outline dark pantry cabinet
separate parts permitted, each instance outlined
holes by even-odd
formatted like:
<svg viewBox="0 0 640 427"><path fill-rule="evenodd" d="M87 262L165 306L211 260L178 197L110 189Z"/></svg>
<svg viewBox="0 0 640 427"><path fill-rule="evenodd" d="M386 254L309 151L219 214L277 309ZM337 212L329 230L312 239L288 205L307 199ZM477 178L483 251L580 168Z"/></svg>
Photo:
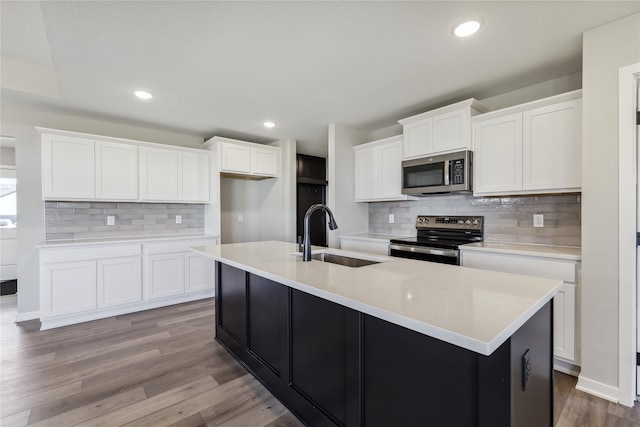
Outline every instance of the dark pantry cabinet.
<svg viewBox="0 0 640 427"><path fill-rule="evenodd" d="M217 261L216 266L216 339L301 420L309 426L492 426L550 426L552 422L552 381L551 348L552 302L548 303L489 357L436 339ZM524 354L530 362L531 374L523 391L523 373Z"/></svg>

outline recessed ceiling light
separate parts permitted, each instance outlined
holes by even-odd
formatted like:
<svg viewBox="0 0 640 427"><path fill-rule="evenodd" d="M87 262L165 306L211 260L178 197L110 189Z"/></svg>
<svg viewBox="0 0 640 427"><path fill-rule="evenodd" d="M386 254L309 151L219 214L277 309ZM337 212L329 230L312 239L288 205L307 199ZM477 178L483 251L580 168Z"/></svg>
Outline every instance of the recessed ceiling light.
<svg viewBox="0 0 640 427"><path fill-rule="evenodd" d="M480 19L476 18L470 18L472 19L467 19L460 23L454 26L454 30L453 31L455 35L462 38L470 36L477 32L481 25Z"/></svg>
<svg viewBox="0 0 640 427"><path fill-rule="evenodd" d="M272 121L265 121L263 125L268 128L272 128L276 126L276 123Z"/></svg>
<svg viewBox="0 0 640 427"><path fill-rule="evenodd" d="M146 91L144 91L138 90L140 91L135 91L134 93L138 98L146 100L153 98L153 94L150 93Z"/></svg>

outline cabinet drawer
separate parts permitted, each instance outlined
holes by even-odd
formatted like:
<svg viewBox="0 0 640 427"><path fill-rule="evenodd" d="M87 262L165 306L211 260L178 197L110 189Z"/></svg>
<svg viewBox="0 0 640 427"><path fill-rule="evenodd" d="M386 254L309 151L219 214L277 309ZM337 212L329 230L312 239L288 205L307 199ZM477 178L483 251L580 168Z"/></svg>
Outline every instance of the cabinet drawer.
<svg viewBox="0 0 640 427"><path fill-rule="evenodd" d="M147 243L143 244L143 253L146 255L169 253L188 252L190 247L209 245L213 245L217 243L217 239L214 238L210 239L203 239L185 240L172 242L152 243Z"/></svg>
<svg viewBox="0 0 640 427"><path fill-rule="evenodd" d="M90 260L132 256L139 256L141 253L141 244L131 244L129 245L110 245L86 247L62 248L44 248L40 250L40 263L51 263Z"/></svg>
<svg viewBox="0 0 640 427"><path fill-rule="evenodd" d="M462 258L462 266L467 267L478 268L496 271L562 280L566 282L576 283L576 263L539 258L515 256L506 254L486 253L463 251Z"/></svg>

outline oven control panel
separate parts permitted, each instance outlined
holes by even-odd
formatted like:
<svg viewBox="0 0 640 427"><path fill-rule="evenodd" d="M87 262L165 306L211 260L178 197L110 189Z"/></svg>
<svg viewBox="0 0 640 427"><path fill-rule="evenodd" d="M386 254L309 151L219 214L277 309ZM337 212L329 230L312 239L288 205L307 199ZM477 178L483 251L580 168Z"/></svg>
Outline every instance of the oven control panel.
<svg viewBox="0 0 640 427"><path fill-rule="evenodd" d="M416 221L416 229L463 229L482 230L484 217L482 216L436 216L418 215Z"/></svg>

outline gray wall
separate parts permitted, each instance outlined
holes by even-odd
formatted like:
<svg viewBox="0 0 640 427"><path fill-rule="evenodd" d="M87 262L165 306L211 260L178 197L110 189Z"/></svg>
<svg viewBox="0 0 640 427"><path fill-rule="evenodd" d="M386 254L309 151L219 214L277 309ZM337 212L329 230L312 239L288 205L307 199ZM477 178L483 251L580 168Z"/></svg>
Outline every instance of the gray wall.
<svg viewBox="0 0 640 427"><path fill-rule="evenodd" d="M54 202L50 201L45 203L45 237L47 241L104 237L125 237L159 235L186 234L202 234L204 230L204 205L200 204L133 203L89 202ZM107 225L107 216L115 216L115 225L111 226ZM182 215L182 224L176 224L176 215Z"/></svg>
<svg viewBox="0 0 640 427"><path fill-rule="evenodd" d="M0 147L0 165L11 166L15 166L15 148L11 147Z"/></svg>
<svg viewBox="0 0 640 427"><path fill-rule="evenodd" d="M582 165L583 171L582 272L583 276L581 304L582 312L582 358L580 379L578 385L607 395L615 399L618 391L619 323L619 287L636 285L633 283L620 283L618 271L619 261L618 245L619 237L618 209L620 197L631 197L631 195L619 195L618 170L618 117L622 112L618 112L619 68L640 62L640 14L636 14L586 32L583 37L583 150Z"/></svg>
<svg viewBox="0 0 640 427"><path fill-rule="evenodd" d="M417 215L481 215L485 217L485 240L492 240L540 244L579 246L581 238L581 210L580 195L568 195L523 196L511 197L474 197L470 195L438 195L426 197L415 201L369 203L369 233L404 235L415 235L415 221ZM533 228L533 214L544 214L544 228ZM395 223L389 224L389 214L394 214Z"/></svg>

